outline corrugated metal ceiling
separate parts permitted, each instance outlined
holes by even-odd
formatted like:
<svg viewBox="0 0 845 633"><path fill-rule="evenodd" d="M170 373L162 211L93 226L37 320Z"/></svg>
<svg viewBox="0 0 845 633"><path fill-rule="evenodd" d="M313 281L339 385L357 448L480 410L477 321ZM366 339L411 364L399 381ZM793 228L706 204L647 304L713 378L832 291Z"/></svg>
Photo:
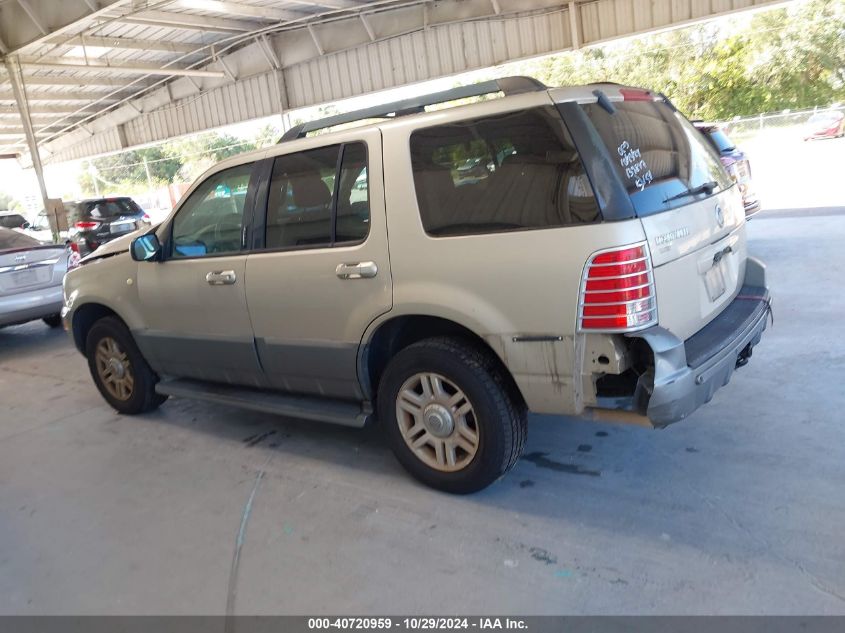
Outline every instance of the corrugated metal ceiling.
<svg viewBox="0 0 845 633"><path fill-rule="evenodd" d="M0 52L19 59L34 124L46 162L55 162L110 152L245 120L520 59L711 18L723 14L779 4L783 0L436 0L68 0L0 0ZM8 75L0 72L0 153L22 152L25 145ZM166 70L188 74L200 71L196 76L168 77Z"/></svg>

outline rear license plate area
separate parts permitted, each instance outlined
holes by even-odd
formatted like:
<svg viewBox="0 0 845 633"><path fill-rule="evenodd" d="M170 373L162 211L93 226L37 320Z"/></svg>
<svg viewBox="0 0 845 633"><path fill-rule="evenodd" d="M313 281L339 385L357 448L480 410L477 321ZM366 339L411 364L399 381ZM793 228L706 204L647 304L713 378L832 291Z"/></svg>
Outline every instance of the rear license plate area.
<svg viewBox="0 0 845 633"><path fill-rule="evenodd" d="M123 221L110 224L110 233L114 234L130 232L136 228L134 221Z"/></svg>
<svg viewBox="0 0 845 633"><path fill-rule="evenodd" d="M10 273L11 285L12 287L19 288L36 284L41 281L39 273L37 270L24 270L20 271L17 271Z"/></svg>
<svg viewBox="0 0 845 633"><path fill-rule="evenodd" d="M726 291L726 281L724 267L726 263L723 259L714 264L704 275L704 280L709 299L711 303L717 301Z"/></svg>

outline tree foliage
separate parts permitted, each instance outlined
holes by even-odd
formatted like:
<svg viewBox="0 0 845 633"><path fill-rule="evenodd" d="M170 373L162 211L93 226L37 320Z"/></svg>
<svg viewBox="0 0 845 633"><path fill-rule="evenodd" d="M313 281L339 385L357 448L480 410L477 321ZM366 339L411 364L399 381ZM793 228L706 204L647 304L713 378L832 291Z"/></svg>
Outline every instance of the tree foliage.
<svg viewBox="0 0 845 633"><path fill-rule="evenodd" d="M788 109L812 108L845 99L845 2L841 0L811 0L754 15L743 27L722 23L711 23L558 55L524 65L523 70L552 85L561 85L608 81L646 87L667 94L679 108L691 117L720 119Z"/></svg>
<svg viewBox="0 0 845 633"><path fill-rule="evenodd" d="M22 206L19 201L9 194L4 192L0 191L0 211L22 211Z"/></svg>

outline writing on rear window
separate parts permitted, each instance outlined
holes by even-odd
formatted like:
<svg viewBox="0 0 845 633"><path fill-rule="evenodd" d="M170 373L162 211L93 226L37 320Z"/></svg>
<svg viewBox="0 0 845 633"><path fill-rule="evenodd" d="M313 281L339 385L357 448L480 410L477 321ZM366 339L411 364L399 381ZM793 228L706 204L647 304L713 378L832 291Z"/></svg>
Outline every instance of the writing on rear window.
<svg viewBox="0 0 845 633"><path fill-rule="evenodd" d="M652 171L648 167L646 161L642 158L642 154L640 148L633 148L628 141L624 141L617 149L620 159L620 164L625 172L626 176L642 191L654 179Z"/></svg>

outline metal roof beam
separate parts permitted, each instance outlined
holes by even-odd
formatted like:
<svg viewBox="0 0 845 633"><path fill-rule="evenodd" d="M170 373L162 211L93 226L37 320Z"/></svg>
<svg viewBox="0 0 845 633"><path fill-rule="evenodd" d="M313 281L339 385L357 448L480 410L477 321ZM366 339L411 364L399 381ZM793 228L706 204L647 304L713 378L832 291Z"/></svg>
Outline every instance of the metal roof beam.
<svg viewBox="0 0 845 633"><path fill-rule="evenodd" d="M337 10L363 8L365 3L357 2L353 0L287 0L292 4L308 6L321 7L331 9L339 9Z"/></svg>
<svg viewBox="0 0 845 633"><path fill-rule="evenodd" d="M61 37L50 38L47 43L52 44L72 46L89 46L107 48L118 50L140 50L170 52L182 54L189 54L197 50L195 45L149 39L145 40L129 38L86 36L84 38L79 36L68 39Z"/></svg>
<svg viewBox="0 0 845 633"><path fill-rule="evenodd" d="M162 11L144 11L130 15L119 17L117 21L125 23L203 31L212 31L230 33L248 32L260 27L260 23L248 21L187 14L183 13L170 13Z"/></svg>
<svg viewBox="0 0 845 633"><path fill-rule="evenodd" d="M73 115L86 106L58 106L30 105L30 115L34 118L40 115L64 115L68 116ZM10 115L19 116L17 106L0 105L0 116L8 116ZM79 115L84 116L81 112Z"/></svg>
<svg viewBox="0 0 845 633"><path fill-rule="evenodd" d="M235 16L274 21L293 20L308 17L308 13L265 7L248 5L220 0L176 0L176 5L185 8L210 12L228 16Z"/></svg>
<svg viewBox="0 0 845 633"><path fill-rule="evenodd" d="M66 63L59 58L50 58L50 61L45 61L33 59L21 60L21 66L32 69L55 70L66 70L118 74L133 74L184 77L222 78L227 76L224 72L174 67L162 67L158 65L137 63L131 64L105 64L91 61L87 64L74 62Z"/></svg>
<svg viewBox="0 0 845 633"><path fill-rule="evenodd" d="M84 0L20 0L13 2L0 2L0 30L3 34L6 54L16 53L29 46L43 43L73 29L78 29L81 22L86 22L93 18L104 17L109 13L121 10L122 5L128 4L131 0L99 0L99 10L92 11L91 5ZM45 16L49 17L49 23L44 20Z"/></svg>
<svg viewBox="0 0 845 633"><path fill-rule="evenodd" d="M27 0L17 0L18 3L33 23L43 35L47 35L49 32L41 18Z"/></svg>
<svg viewBox="0 0 845 633"><path fill-rule="evenodd" d="M24 76L24 82L28 90L32 89L36 90L51 86L76 86L93 88L98 87L104 87L109 88L125 86L129 80L124 80L99 76L92 77L53 75L29 76ZM133 83L133 87L144 88L151 86L153 83L141 82ZM0 77L0 84L9 82L8 78L4 77Z"/></svg>
<svg viewBox="0 0 845 633"><path fill-rule="evenodd" d="M92 101L96 100L101 101L117 101L119 97L115 96L104 97L96 93L80 91L72 91L70 92L53 92L49 93L33 92L27 95L29 101ZM0 100L5 101L14 101L14 94L10 91L0 91Z"/></svg>

